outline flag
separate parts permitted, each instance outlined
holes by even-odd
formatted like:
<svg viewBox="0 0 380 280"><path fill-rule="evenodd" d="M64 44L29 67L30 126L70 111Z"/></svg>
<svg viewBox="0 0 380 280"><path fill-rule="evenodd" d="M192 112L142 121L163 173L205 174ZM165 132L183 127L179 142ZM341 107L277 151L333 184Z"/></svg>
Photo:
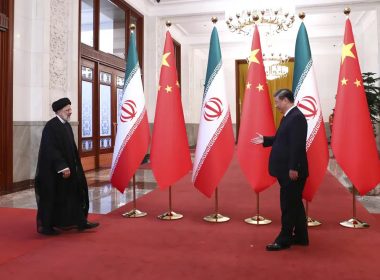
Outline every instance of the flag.
<svg viewBox="0 0 380 280"><path fill-rule="evenodd" d="M173 41L170 32L167 31L162 61L160 77L160 82L158 91L151 150L151 157L150 155L152 170L154 175L160 188L165 188L170 186L186 174L191 170L191 162L181 100L180 87L177 76L176 64Z"/></svg>
<svg viewBox="0 0 380 280"><path fill-rule="evenodd" d="M192 180L196 188L209 197L217 187L223 175L227 169L232 159L234 148L234 139L231 118L225 90L225 84L223 70L221 53L218 35L216 28L214 26L211 36L207 70L201 113L196 150L193 168Z"/></svg>
<svg viewBox="0 0 380 280"><path fill-rule="evenodd" d="M293 81L293 91L295 98L295 103L304 115L307 121L308 128L307 135L306 145L308 164L309 176L306 181L302 197L308 201L312 200L325 175L329 157L328 150L327 140L322 113L318 90L315 75L307 31L302 21L297 36L295 50L295 61Z"/></svg>
<svg viewBox="0 0 380 280"><path fill-rule="evenodd" d="M115 141L114 150L110 175L112 185L123 193L133 175L141 163L147 151L150 138L149 131L149 127L145 105L145 100L141 78L140 68L137 55L135 34L132 30L129 44L123 92L120 111L120 115L117 121L117 132Z"/></svg>
<svg viewBox="0 0 380 280"><path fill-rule="evenodd" d="M340 69L335 109L331 144L336 160L361 195L365 194L380 183L380 163L366 98L353 34L350 20L346 19L344 41L342 49Z"/></svg>
<svg viewBox="0 0 380 280"><path fill-rule="evenodd" d="M270 176L268 167L269 163L269 155L272 148L265 148L261 145L255 145L250 142L253 137L258 133L265 135L275 135L275 127L272 110L263 62L259 31L255 24L254 32L249 60L248 70L240 125L237 152L238 160L243 172L253 189L258 193L270 186L275 182L275 178Z"/></svg>

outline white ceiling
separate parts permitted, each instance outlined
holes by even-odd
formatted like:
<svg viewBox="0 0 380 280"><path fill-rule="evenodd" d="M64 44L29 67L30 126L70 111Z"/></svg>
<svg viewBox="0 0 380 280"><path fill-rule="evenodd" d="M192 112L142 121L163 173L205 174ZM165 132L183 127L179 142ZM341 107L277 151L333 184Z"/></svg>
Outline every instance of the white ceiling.
<svg viewBox="0 0 380 280"><path fill-rule="evenodd" d="M229 43L233 44L250 41L250 36L239 35L231 33L227 28L225 21L225 9L231 5L236 5L236 0L160 0L158 4L156 0L144 0L148 9L148 15L157 16L163 20L170 20L183 42L190 44L204 44L208 43L212 24L210 20L212 16L217 16L219 20L217 27L219 32L220 40L225 44ZM350 17L353 26L360 26L362 21L369 15L376 16L380 8L380 0L353 0L349 1L343 0L293 0L297 13L303 11L307 14L304 22L307 28L310 40L327 40L329 44L334 45L341 41L344 30L344 23L346 18L342 11L346 7L350 7L352 11ZM295 37L300 21L297 16L296 23L290 32L283 32L283 39ZM263 2L267 3L272 0L243 0L248 2L252 2L253 9L257 2Z"/></svg>

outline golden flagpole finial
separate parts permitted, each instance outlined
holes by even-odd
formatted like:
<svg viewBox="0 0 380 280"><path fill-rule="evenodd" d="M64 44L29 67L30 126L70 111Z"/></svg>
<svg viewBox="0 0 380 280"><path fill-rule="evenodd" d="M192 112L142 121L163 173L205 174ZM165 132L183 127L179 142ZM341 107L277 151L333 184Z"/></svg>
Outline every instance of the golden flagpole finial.
<svg viewBox="0 0 380 280"><path fill-rule="evenodd" d="M136 28L136 25L134 24L130 24L129 28L131 32L134 32Z"/></svg>
<svg viewBox="0 0 380 280"><path fill-rule="evenodd" d="M252 18L254 22L253 25L254 23L254 27L257 23L257 21L261 18L256 14L255 13L252 17Z"/></svg>
<svg viewBox="0 0 380 280"><path fill-rule="evenodd" d="M212 24L216 24L218 20L218 18L214 16L214 17L211 18L211 21L214 23Z"/></svg>
<svg viewBox="0 0 380 280"><path fill-rule="evenodd" d="M348 17L349 17L349 15L351 11L352 10L348 7L347 6L344 10L344 14Z"/></svg>
<svg viewBox="0 0 380 280"><path fill-rule="evenodd" d="M169 29L171 27L172 23L171 21L167 20L166 23L167 28Z"/></svg>
<svg viewBox="0 0 380 280"><path fill-rule="evenodd" d="M303 18L304 19L306 15L305 12L300 12L298 16L299 16L299 17L303 22Z"/></svg>

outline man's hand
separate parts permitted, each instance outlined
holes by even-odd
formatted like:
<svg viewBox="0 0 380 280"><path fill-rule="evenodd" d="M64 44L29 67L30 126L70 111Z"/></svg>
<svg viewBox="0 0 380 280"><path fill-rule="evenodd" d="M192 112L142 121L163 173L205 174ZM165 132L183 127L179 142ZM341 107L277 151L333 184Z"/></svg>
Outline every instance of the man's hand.
<svg viewBox="0 0 380 280"><path fill-rule="evenodd" d="M62 177L66 179L66 178L70 177L71 173L69 168L65 169L62 173Z"/></svg>
<svg viewBox="0 0 380 280"><path fill-rule="evenodd" d="M256 133L257 136L253 138L252 138L250 142L253 144L262 144L264 142L263 135L262 135L258 133Z"/></svg>
<svg viewBox="0 0 380 280"><path fill-rule="evenodd" d="M294 170L289 170L289 176L291 180L296 181L298 178L298 171Z"/></svg>

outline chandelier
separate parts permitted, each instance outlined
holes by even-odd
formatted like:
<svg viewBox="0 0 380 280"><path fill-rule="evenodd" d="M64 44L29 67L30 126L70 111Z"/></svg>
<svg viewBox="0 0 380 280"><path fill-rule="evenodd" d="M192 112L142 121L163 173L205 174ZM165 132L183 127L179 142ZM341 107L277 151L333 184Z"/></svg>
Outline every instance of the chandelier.
<svg viewBox="0 0 380 280"><path fill-rule="evenodd" d="M289 57L286 55L282 55L280 52L277 56L273 53L267 56L264 52L263 57L263 61L267 80L272 80L282 78L287 76L289 70L287 65L286 67L285 63L289 62Z"/></svg>
<svg viewBox="0 0 380 280"><path fill-rule="evenodd" d="M294 0L258 0L254 1L250 0L234 0L227 8L225 12L226 23L228 28L231 32L242 33L249 36L251 28L249 27L254 24L269 27L268 29L272 34L279 33L282 31L286 31L292 27L295 20L294 12L295 12Z"/></svg>
<svg viewBox="0 0 380 280"><path fill-rule="evenodd" d="M278 51L272 44L272 40L275 40L274 36L266 36L265 41L266 44L262 45L262 50L263 62L265 70L267 80L272 80L282 78L287 76L289 70L286 64L290 60L289 56ZM246 59L249 64L249 57Z"/></svg>
<svg viewBox="0 0 380 280"><path fill-rule="evenodd" d="M281 53L277 54L271 53L270 55L266 55L264 52L263 57L263 62L267 80L273 80L286 77L289 71L288 66L284 65L289 61L289 57L286 55L282 55ZM247 58L247 63L249 63L249 58Z"/></svg>
<svg viewBox="0 0 380 280"><path fill-rule="evenodd" d="M289 70L286 64L289 60L289 56L275 49L274 42L278 42L277 37L280 32L287 31L292 27L295 21L294 10L294 6L291 2L286 0L278 1L269 0L252 2L247 0L235 0L233 5L228 8L226 12L226 23L229 30L234 33L248 35L251 33L253 23L254 24L258 25L260 32L262 35L262 45L263 61L267 79L272 80L288 76L287 75ZM255 8L251 9L253 5Z"/></svg>
<svg viewBox="0 0 380 280"><path fill-rule="evenodd" d="M288 66L286 66L286 63L289 62L289 55L282 53L280 49L282 45L277 43L277 44L274 43L278 41L277 35L271 35L265 32L263 38L264 43L262 47L263 62L266 74L267 79L270 80L286 77L288 73Z"/></svg>
<svg viewBox="0 0 380 280"><path fill-rule="evenodd" d="M234 17L231 14L226 21L227 27L231 32L242 33L249 36L251 28L249 28L252 24L263 25L269 25L269 33L279 33L282 31L286 31L293 26L295 20L295 16L288 13L290 12L284 12L281 8L274 10L266 8L268 9L256 10L245 10L240 13L236 13Z"/></svg>

